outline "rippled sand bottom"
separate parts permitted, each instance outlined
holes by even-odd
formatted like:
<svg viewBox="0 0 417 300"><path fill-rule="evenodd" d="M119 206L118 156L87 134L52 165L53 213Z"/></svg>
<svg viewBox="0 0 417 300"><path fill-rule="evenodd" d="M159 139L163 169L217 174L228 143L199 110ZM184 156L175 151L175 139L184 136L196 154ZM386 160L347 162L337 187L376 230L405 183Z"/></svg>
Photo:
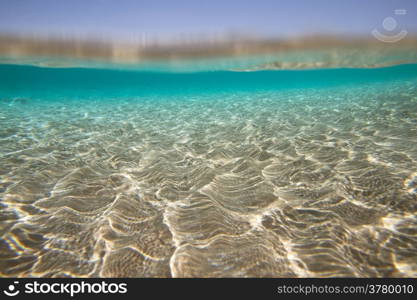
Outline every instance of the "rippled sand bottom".
<svg viewBox="0 0 417 300"><path fill-rule="evenodd" d="M25 99L3 100L0 104L0 274L4 276L157 277L290 277L366 276L389 277L417 276L417 90L415 81L367 86L193 96L103 100L97 99L48 101Z"/></svg>

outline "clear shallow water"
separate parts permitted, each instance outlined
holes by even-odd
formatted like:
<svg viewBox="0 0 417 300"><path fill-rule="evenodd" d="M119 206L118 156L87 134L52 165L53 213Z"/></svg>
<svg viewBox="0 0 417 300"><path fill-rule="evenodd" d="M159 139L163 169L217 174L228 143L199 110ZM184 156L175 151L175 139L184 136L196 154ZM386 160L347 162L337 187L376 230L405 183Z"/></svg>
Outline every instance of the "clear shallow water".
<svg viewBox="0 0 417 300"><path fill-rule="evenodd" d="M417 65L405 65L381 69L348 69L297 71L166 73L86 69L57 69L7 65L0 65L0 275L5 276L208 277L357 276L417 276L417 84Z"/></svg>

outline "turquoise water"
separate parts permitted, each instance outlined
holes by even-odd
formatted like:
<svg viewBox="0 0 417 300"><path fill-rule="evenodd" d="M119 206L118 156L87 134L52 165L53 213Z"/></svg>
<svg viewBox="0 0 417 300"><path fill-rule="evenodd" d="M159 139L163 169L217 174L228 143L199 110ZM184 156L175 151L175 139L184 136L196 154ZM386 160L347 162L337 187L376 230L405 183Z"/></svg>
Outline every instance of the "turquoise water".
<svg viewBox="0 0 417 300"><path fill-rule="evenodd" d="M0 272L1 276L164 277L314 277L351 276L357 277L417 276L417 65L405 65L376 69L325 69L321 70L237 72L229 71L170 72L82 68L43 68L20 65L0 65Z"/></svg>
<svg viewBox="0 0 417 300"><path fill-rule="evenodd" d="M317 88L341 85L364 84L376 82L398 80L405 80L416 77L417 71L417 65L403 65L378 69L332 69L293 71L268 71L246 72L218 71L187 73L127 71L85 68L42 68L29 66L7 65L0 65L0 74L3 74L0 84L0 92L2 97L14 97L18 95L25 97L48 97L52 98L69 97L92 97L99 96L108 98L113 97L140 96L163 94L173 95L188 94L201 94L223 92L240 92L273 91L294 88Z"/></svg>

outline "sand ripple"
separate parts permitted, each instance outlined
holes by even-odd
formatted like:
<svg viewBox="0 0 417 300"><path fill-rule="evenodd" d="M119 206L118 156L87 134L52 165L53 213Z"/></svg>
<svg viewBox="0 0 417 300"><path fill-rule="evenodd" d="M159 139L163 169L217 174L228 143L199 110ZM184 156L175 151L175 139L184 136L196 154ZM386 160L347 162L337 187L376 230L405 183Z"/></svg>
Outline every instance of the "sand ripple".
<svg viewBox="0 0 417 300"><path fill-rule="evenodd" d="M74 101L45 101L33 99L25 101L2 101L0 107L0 272L2 276L200 277L377 276L417 276L417 91L414 81L381 85L375 84L361 87L294 90L253 94L224 94L166 99L153 98Z"/></svg>

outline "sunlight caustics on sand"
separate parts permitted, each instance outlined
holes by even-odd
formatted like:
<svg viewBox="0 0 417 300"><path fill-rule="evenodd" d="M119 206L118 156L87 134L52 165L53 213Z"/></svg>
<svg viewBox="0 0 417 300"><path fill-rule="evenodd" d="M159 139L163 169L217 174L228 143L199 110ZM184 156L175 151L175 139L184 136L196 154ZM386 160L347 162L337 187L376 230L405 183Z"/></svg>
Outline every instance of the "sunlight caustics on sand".
<svg viewBox="0 0 417 300"><path fill-rule="evenodd" d="M357 276L392 277L417 276L417 65L401 65L387 68L240 72L225 71L180 73L131 71L85 68L44 68L19 65L0 65L0 275L8 277L44 276L55 277L309 277Z"/></svg>

